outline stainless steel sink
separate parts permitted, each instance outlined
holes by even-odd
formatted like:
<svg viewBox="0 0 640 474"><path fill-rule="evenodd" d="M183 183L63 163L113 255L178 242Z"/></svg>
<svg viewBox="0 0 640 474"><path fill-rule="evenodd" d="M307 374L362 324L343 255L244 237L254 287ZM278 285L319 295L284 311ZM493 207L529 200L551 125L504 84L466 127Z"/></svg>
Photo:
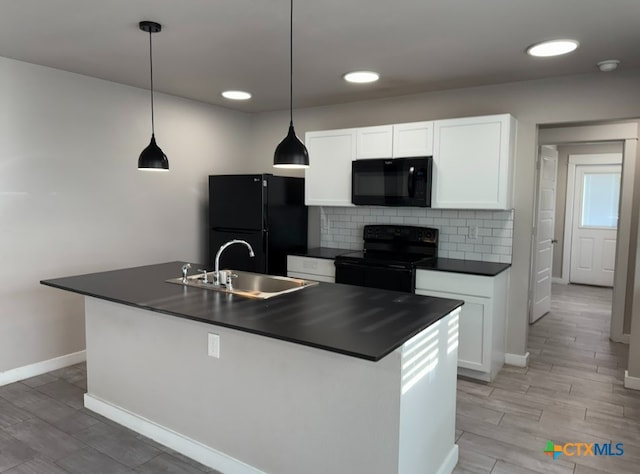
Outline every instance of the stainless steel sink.
<svg viewBox="0 0 640 474"><path fill-rule="evenodd" d="M232 270L221 270L220 273L227 272L238 276L232 279L232 290L225 286L212 283L214 279L214 272L207 272L207 283L204 282L204 274L200 274L188 276L185 281L181 277L167 280L167 282L172 283L234 294L247 297L261 299L265 299L303 289L310 286L319 284L315 281L294 278L261 274L256 273Z"/></svg>

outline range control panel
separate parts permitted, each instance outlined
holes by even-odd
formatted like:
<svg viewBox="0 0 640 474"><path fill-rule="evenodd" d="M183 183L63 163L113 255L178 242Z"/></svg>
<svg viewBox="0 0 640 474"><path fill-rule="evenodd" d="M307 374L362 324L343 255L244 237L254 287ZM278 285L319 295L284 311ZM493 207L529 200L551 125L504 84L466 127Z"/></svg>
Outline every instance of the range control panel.
<svg viewBox="0 0 640 474"><path fill-rule="evenodd" d="M437 245L438 241L438 229L425 227L397 225L365 225L363 235L365 242L388 242L408 244L430 244Z"/></svg>

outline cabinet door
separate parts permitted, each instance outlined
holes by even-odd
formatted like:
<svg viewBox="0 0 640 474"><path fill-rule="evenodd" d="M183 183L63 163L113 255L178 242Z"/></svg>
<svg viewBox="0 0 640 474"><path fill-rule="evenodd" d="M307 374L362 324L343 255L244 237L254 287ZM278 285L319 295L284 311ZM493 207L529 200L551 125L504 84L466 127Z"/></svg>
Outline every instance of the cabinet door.
<svg viewBox="0 0 640 474"><path fill-rule="evenodd" d="M418 122L393 125L393 158L403 157L430 156L433 154L433 122L428 121L424 122Z"/></svg>
<svg viewBox="0 0 640 474"><path fill-rule="evenodd" d="M393 127L389 125L384 126L378 126L359 128L357 130L357 138L356 155L357 159L392 158Z"/></svg>
<svg viewBox="0 0 640 474"><path fill-rule="evenodd" d="M351 206L351 163L355 159L356 141L356 134L355 129L345 129L315 132L307 132L305 136L305 144L308 150L310 158L310 166L305 171L305 204L319 206Z"/></svg>
<svg viewBox="0 0 640 474"><path fill-rule="evenodd" d="M489 371L491 360L491 337L489 317L491 312L489 306L490 299L484 298L470 297L464 296L465 303L461 309L459 324L458 366L479 371Z"/></svg>
<svg viewBox="0 0 640 474"><path fill-rule="evenodd" d="M515 120L509 115L489 116L434 121L434 162L432 208L483 209L509 209L511 205L511 197L512 167L515 131Z"/></svg>
<svg viewBox="0 0 640 474"><path fill-rule="evenodd" d="M465 304L461 308L459 319L458 354L458 366L482 372L489 372L491 368L492 335L491 330L491 299L467 295L416 289L416 294L427 296L464 300Z"/></svg>

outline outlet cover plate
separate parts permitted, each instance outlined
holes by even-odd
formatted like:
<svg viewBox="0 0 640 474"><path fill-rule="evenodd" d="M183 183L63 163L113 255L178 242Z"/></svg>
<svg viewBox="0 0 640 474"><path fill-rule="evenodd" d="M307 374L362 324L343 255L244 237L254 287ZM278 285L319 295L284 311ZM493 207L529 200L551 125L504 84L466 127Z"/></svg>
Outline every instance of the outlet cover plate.
<svg viewBox="0 0 640 474"><path fill-rule="evenodd" d="M220 335L212 333L208 333L208 356L216 358L220 358Z"/></svg>

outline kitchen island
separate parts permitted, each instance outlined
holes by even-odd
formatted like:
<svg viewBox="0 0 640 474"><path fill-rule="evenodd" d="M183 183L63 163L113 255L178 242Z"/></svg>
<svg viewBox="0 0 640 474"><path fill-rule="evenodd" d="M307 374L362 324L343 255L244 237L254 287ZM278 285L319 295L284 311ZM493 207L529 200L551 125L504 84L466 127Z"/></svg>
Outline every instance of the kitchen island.
<svg viewBox="0 0 640 474"><path fill-rule="evenodd" d="M88 389L86 407L156 440L226 474L267 472L280 474L341 472L350 473L450 473L457 461L457 447L454 442L457 341L457 320L460 301L341 285L321 284L265 300L249 299L225 293L166 283L167 279L178 277L182 261L48 280L41 283L85 295ZM218 337L214 348L209 342Z"/></svg>

